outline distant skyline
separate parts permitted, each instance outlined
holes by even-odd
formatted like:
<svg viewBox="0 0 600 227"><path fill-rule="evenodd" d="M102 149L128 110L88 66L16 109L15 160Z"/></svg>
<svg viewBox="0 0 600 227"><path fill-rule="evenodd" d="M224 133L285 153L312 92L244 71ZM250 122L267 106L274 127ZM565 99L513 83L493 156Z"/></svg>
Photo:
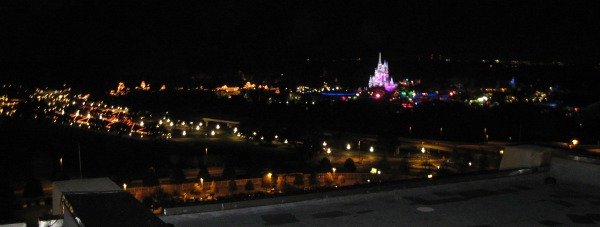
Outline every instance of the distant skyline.
<svg viewBox="0 0 600 227"><path fill-rule="evenodd" d="M58 71L64 68L95 68L106 71L131 68L153 68L173 70L178 67L213 71L225 68L259 71L271 67L282 68L306 58L331 59L362 57L375 59L377 52L383 52L387 59L415 59L435 52L455 59L522 59L536 61L559 61L597 63L600 59L600 2L596 1L366 1L358 2L336 1L283 1L263 2L253 1L181 2L147 1L111 1L76 2L63 0L51 1L31 1L2 2L3 31L0 35L2 51L0 62L7 64L40 64Z"/></svg>

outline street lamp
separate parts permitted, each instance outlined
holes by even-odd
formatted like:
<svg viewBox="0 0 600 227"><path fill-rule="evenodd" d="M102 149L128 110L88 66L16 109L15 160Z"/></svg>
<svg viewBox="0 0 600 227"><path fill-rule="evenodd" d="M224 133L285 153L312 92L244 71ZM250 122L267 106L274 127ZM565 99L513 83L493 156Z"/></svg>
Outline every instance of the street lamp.
<svg viewBox="0 0 600 227"><path fill-rule="evenodd" d="M211 130L210 135L213 136L215 135L215 131L213 130Z"/></svg>
<svg viewBox="0 0 600 227"><path fill-rule="evenodd" d="M187 134L188 133L184 130L183 132L182 130L182 136L186 136Z"/></svg>
<svg viewBox="0 0 600 227"><path fill-rule="evenodd" d="M126 190L127 190L127 184L125 183L123 183L123 189Z"/></svg>
<svg viewBox="0 0 600 227"><path fill-rule="evenodd" d="M346 145L346 149L349 150L351 149L351 145L349 143Z"/></svg>
<svg viewBox="0 0 600 227"><path fill-rule="evenodd" d="M571 141L573 145L574 146L578 145L579 141L576 139L574 139Z"/></svg>
<svg viewBox="0 0 600 227"><path fill-rule="evenodd" d="M237 127L234 127L233 132L236 133L237 133L238 130Z"/></svg>
<svg viewBox="0 0 600 227"><path fill-rule="evenodd" d="M327 142L325 140L322 144L323 147L326 147L327 146Z"/></svg>
<svg viewBox="0 0 600 227"><path fill-rule="evenodd" d="M374 151L374 147L372 146L370 146L369 150L372 154Z"/></svg>
<svg viewBox="0 0 600 227"><path fill-rule="evenodd" d="M333 169L332 167L333 174L335 174L336 170L335 166Z"/></svg>
<svg viewBox="0 0 600 227"><path fill-rule="evenodd" d="M326 150L327 154L331 154L331 148L327 148Z"/></svg>
<svg viewBox="0 0 600 227"><path fill-rule="evenodd" d="M220 129L220 125L218 123L215 128L218 130Z"/></svg>
<svg viewBox="0 0 600 227"><path fill-rule="evenodd" d="M426 151L425 147L422 147L421 150L422 153L424 154Z"/></svg>
<svg viewBox="0 0 600 227"><path fill-rule="evenodd" d="M500 155L503 155L504 151L505 150L501 150L499 151Z"/></svg>

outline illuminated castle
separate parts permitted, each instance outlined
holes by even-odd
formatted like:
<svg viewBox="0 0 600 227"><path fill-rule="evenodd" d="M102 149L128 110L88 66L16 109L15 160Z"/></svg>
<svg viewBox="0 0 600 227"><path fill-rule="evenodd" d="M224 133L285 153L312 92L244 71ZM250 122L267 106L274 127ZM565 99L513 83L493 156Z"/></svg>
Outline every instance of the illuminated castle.
<svg viewBox="0 0 600 227"><path fill-rule="evenodd" d="M381 57L381 53L379 53L379 59L377 67L374 72L374 74L369 80L369 88L380 87L384 88L386 91L391 92L391 91L395 90L397 85L393 82L393 80L389 75L388 63L386 62L382 62Z"/></svg>

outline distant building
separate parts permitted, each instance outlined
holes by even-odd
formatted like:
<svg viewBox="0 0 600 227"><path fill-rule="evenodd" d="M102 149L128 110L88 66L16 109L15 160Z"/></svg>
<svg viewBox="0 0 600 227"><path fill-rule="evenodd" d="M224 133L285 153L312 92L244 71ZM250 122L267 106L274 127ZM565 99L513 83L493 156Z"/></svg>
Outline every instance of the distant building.
<svg viewBox="0 0 600 227"><path fill-rule="evenodd" d="M373 76L369 78L369 88L384 88L386 91L391 92L395 90L397 86L393 81L393 80L394 79L389 76L389 69L388 64L386 61L382 62L381 57L381 53L379 53L379 59L377 67L374 72Z"/></svg>

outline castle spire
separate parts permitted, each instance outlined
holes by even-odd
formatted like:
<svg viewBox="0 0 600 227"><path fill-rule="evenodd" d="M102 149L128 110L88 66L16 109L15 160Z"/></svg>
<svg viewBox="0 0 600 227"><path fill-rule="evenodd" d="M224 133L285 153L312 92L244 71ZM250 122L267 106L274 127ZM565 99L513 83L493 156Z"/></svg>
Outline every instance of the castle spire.
<svg viewBox="0 0 600 227"><path fill-rule="evenodd" d="M381 52L379 52L379 56L378 65L381 65L382 64L381 57Z"/></svg>

